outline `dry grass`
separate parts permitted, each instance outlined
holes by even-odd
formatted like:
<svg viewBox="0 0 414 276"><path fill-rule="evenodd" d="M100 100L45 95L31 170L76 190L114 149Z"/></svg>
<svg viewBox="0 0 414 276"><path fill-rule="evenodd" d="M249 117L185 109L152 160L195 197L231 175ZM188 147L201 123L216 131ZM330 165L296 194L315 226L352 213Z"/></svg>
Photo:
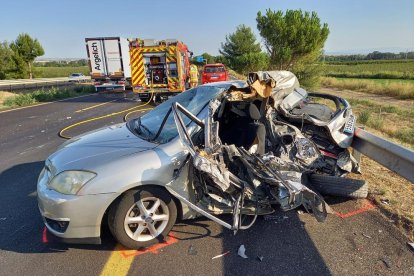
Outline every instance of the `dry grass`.
<svg viewBox="0 0 414 276"><path fill-rule="evenodd" d="M354 112L357 116L357 124L365 126L366 130L378 136L380 136L409 148L414 149L414 109L408 100L404 106L401 100L390 100L384 99L384 96L377 96L377 100L370 94L363 94L358 92L346 91L324 90L323 92L343 97L347 99L350 103ZM369 195L370 199L376 202L385 215L406 233L409 238L414 241L414 184L366 157L362 157L362 175L353 175L350 177L363 179L369 182Z"/></svg>
<svg viewBox="0 0 414 276"><path fill-rule="evenodd" d="M233 70L229 68L228 67L229 74L235 78L235 79L240 80L246 80L246 76L238 73Z"/></svg>
<svg viewBox="0 0 414 276"><path fill-rule="evenodd" d="M330 77L325 77L321 79L322 86L326 87L342 89L346 89L363 92L394 97L401 99L414 99L414 84L410 83L391 83L388 85L384 85L374 81L370 80L361 80L353 79L349 80L345 79L338 79Z"/></svg>
<svg viewBox="0 0 414 276"><path fill-rule="evenodd" d="M4 102L7 98L16 96L16 94L4 91L0 91L0 109L8 107L2 104L4 103Z"/></svg>
<svg viewBox="0 0 414 276"><path fill-rule="evenodd" d="M409 238L414 242L414 185L409 181L401 177L377 163L363 156L362 161L362 175L352 175L352 177L366 180L369 184L369 198L374 201L397 226L406 233Z"/></svg>

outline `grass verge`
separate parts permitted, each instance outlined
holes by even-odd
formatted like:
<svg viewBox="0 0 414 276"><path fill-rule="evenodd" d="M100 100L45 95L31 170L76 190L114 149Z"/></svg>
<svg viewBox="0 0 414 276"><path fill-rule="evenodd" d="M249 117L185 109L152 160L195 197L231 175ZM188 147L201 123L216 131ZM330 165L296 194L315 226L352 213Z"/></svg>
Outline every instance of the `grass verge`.
<svg viewBox="0 0 414 276"><path fill-rule="evenodd" d="M362 175L351 175L352 178L364 179L369 182L369 198L377 204L382 213L388 217L393 222L414 242L414 185L412 183L367 157L363 156L362 161ZM395 142L409 148L414 149L414 109L384 102L384 97L380 96L372 99L372 95L366 94L360 93L348 91L337 91L335 90L329 93L346 98L352 106L353 111L357 117L357 124L365 126L366 130L376 135Z"/></svg>
<svg viewBox="0 0 414 276"><path fill-rule="evenodd" d="M363 92L368 93L393 97L401 99L414 99L414 84L408 82L406 83L391 83L388 85L384 85L380 83L370 80L361 80L353 79L349 80L345 79L340 79L329 77L323 77L321 80L322 86L333 88L344 89Z"/></svg>
<svg viewBox="0 0 414 276"><path fill-rule="evenodd" d="M78 85L78 86L66 88L55 88L36 90L29 93L10 95L3 100L2 105L8 107L24 106L34 104L40 102L47 102L67 98L95 92L95 88L90 85Z"/></svg>
<svg viewBox="0 0 414 276"><path fill-rule="evenodd" d="M78 67L34 67L34 76L37 78L43 78L64 77L68 77L70 74L75 73L82 73L86 76L90 75L89 74L89 67L87 66L80 66Z"/></svg>

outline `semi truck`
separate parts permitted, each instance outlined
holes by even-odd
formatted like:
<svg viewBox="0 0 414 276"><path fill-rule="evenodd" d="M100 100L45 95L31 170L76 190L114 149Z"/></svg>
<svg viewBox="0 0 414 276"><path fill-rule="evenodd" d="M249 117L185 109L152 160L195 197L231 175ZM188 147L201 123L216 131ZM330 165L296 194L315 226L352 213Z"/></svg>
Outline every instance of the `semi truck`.
<svg viewBox="0 0 414 276"><path fill-rule="evenodd" d="M148 101L153 95L155 99L164 99L179 93L189 87L189 73L190 59L193 53L188 50L187 45L182 42L175 39L168 39L158 41L154 39L138 39L130 40L129 47L131 70L132 91L143 101Z"/></svg>
<svg viewBox="0 0 414 276"><path fill-rule="evenodd" d="M129 42L127 39L119 37L99 37L95 38L85 38L87 54L89 62L90 74L91 78L94 82L95 88L97 92L112 90L117 91L124 91L126 86L130 86L131 80L131 74L129 50Z"/></svg>

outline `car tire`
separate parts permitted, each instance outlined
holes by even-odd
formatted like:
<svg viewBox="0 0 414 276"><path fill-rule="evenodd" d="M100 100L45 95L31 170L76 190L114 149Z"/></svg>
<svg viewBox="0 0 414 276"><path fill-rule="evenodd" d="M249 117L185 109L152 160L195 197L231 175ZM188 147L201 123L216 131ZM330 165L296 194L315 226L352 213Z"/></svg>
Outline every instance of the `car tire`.
<svg viewBox="0 0 414 276"><path fill-rule="evenodd" d="M367 198L368 192L368 183L363 180L353 179L341 177L324 175L312 174L309 179L312 187L321 194L326 195L339 196L353 198Z"/></svg>
<svg viewBox="0 0 414 276"><path fill-rule="evenodd" d="M148 97L143 98L145 97L141 97L140 99L142 103L147 103L148 102L150 98Z"/></svg>
<svg viewBox="0 0 414 276"><path fill-rule="evenodd" d="M108 215L108 224L112 234L118 242L128 248L135 249L139 249L147 247L157 243L165 241L168 234L174 225L177 217L177 207L171 195L166 191L157 187L144 187L137 189L128 191L120 197L110 209ZM157 201L159 207L155 206Z"/></svg>

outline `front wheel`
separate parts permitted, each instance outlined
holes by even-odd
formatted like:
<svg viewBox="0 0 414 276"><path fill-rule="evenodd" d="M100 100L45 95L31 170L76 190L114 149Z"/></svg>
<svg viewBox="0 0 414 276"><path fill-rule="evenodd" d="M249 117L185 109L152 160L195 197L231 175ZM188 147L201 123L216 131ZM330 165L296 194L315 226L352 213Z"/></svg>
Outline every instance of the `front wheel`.
<svg viewBox="0 0 414 276"><path fill-rule="evenodd" d="M145 187L136 190L132 190L127 192L113 205L109 211L108 222L110 230L114 237L123 245L129 248L136 249L147 247L156 243L164 241L167 235L170 231L175 223L177 216L177 209L174 201L168 192L160 188L154 187Z"/></svg>

